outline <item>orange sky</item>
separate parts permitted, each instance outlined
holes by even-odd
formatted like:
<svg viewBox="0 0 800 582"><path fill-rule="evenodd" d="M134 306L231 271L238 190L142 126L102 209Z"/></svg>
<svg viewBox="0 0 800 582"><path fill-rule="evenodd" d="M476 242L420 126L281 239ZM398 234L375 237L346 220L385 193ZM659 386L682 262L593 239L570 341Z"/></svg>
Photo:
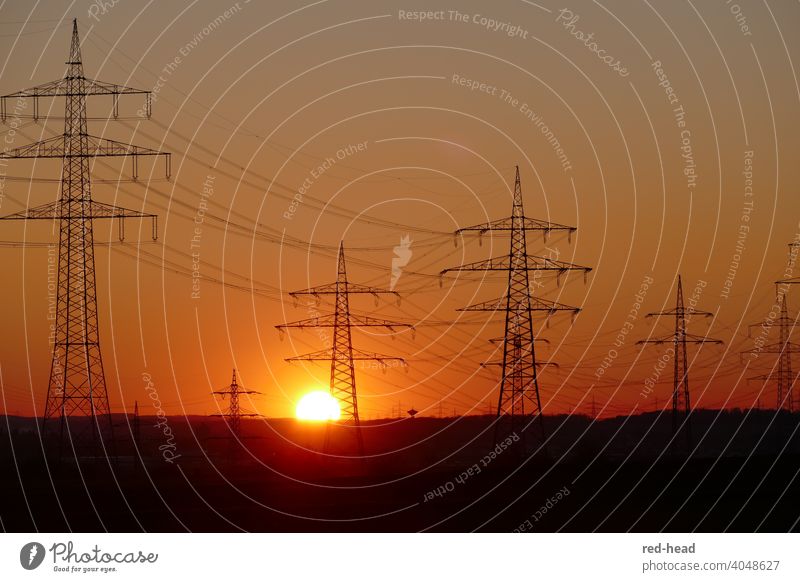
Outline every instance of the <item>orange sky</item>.
<svg viewBox="0 0 800 582"><path fill-rule="evenodd" d="M423 414L483 412L497 397L497 368L481 369L478 363L498 358L488 340L503 333L500 316L456 313L456 308L502 295L503 277L446 278L439 287L440 269L507 252L507 238L453 242L452 230L509 215L514 164L520 164L527 215L579 227L575 239L529 237L529 250L594 267L586 285L577 275L559 285L545 276L537 294L584 308L573 325L567 316L553 318L540 356L561 365L542 374L544 412L589 411L589 387L606 415L654 407L654 399L640 394L662 351L657 347L639 348L634 340L670 332L670 320L654 324L641 316L671 306L679 270L688 296L703 281L698 306L718 314L712 322L694 321L691 330L726 340L724 347L705 347L691 368L693 402L702 407L751 406L761 386L741 379L768 371L773 361L765 355L745 369L738 354L752 345L745 327L767 316L798 225L797 109L800 92L793 69L800 47L786 24L798 21L797 5L742 3L738 13L723 2L573 2L568 14L552 2L459 3L458 15L447 5L378 2L252 3L243 0L178 6L75 2L67 12L60 1L0 8L0 93L7 94L63 76L72 17L78 17L86 76L156 91L152 121L136 121L137 97L120 103L124 122L90 122L90 133L172 151L173 180L138 184L95 184L93 198L159 214L160 242L147 244L150 224L127 223L128 244L96 248L103 356L113 410L130 409L148 396L143 374L150 374L168 414L217 412L210 390L225 386L235 365L245 386L264 392L245 406L269 416L289 416L300 394L328 383L325 365L286 364L283 358L326 347L315 330L293 332L281 341L275 324L310 317L309 307L280 293L333 281L338 240L344 238L353 282L389 287L394 246L410 235L412 255L397 283L403 302L352 299L354 311L419 324L414 338L356 332L357 347L408 358L410 370L358 368L360 407L364 417L387 415L398 402ZM0 246L6 275L0 284L4 333L0 350L4 410L27 415L43 402L49 369L47 246ZM23 176L58 178L58 163L13 161L3 167L2 215L54 199L58 183L11 180ZM1 241L55 242L50 223L2 223ZM61 120L26 124L11 138L12 148L62 131ZM653 280L622 346L614 345L646 277ZM117 177L120 165L106 159L94 165L97 180ZM654 391L662 406L672 387L669 367ZM96 224L97 241L116 240L116 226ZM745 232L739 267L729 276L740 233ZM595 371L614 348L613 363L598 382ZM101 97L89 107L98 118L109 111ZM422 22L408 15L423 8L435 12ZM774 388L766 387L761 403L773 404ZM62 116L62 102L53 102L52 114ZM201 275L193 292L192 270Z"/></svg>

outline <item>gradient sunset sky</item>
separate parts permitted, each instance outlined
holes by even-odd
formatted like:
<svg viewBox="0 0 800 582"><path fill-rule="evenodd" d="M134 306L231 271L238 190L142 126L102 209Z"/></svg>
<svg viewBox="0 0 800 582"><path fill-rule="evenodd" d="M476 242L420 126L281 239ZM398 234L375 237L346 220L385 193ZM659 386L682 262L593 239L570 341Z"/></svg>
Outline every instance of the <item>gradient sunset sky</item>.
<svg viewBox="0 0 800 582"><path fill-rule="evenodd" d="M670 334L672 321L647 321L644 313L671 308L680 271L686 295L717 317L691 322L691 331L724 340L726 345L690 349L692 402L704 408L735 407L774 406L775 386L745 381L774 366L768 354L744 364L739 353L753 346L746 327L767 317L775 300L775 280L784 278L790 242L800 235L798 133L800 40L793 31L800 16L798 3L653 1L453 3L406 2L241 2L146 3L41 2L0 7L0 93L7 94L63 76L73 18L78 18L86 76L155 91L152 120L137 119L139 97L120 99L121 121L91 121L90 133L172 152L172 179L160 180L161 165L140 164L141 184L112 182L131 167L103 158L94 165L95 199L159 214L160 241L149 242L149 223L126 223L127 244L101 244L117 238L116 224L95 223L96 256L102 347L112 409L121 412L147 400L145 373L151 376L168 415L219 412L210 391L225 387L235 366L245 386L263 393L242 405L267 416L291 416L301 394L327 386L329 370L324 364L287 364L283 358L328 347L315 330L293 331L282 339L273 326L330 310L330 304L295 304L285 293L335 280L338 242L345 240L350 281L389 288L395 246L410 235L412 255L396 284L403 301L353 298L353 312L414 323L416 332L358 331L353 340L359 348L407 358L409 369L357 367L361 418L385 416L400 403L425 415L484 413L497 399L499 369L479 365L501 356L488 340L503 334L501 314L459 313L457 308L503 295L502 275L437 276L442 269L508 252L506 236L454 239L453 230L510 215L515 164L520 166L526 215L578 227L575 237L529 235L529 251L592 267L590 277L542 278L532 287L538 296L583 308L573 324L568 315L541 322L541 358L561 365L542 372L544 413L589 412L592 393L604 416L654 409L655 398L640 395L665 347L638 347L635 340ZM0 364L4 413L28 415L43 405L50 365L47 243L57 243L52 223L2 223L2 333ZM0 212L1 216L57 198L59 162L5 163ZM25 119L3 146L16 147L63 132L63 101L40 105L57 118L45 123ZM622 344L614 345L645 282L651 281ZM663 407L673 387L668 365L654 392ZM89 103L89 116L107 116L111 103L99 97ZM789 292L789 308L800 308L800 288ZM598 378L597 369L611 353L613 364ZM411 15L420 10L432 12L423 22Z"/></svg>

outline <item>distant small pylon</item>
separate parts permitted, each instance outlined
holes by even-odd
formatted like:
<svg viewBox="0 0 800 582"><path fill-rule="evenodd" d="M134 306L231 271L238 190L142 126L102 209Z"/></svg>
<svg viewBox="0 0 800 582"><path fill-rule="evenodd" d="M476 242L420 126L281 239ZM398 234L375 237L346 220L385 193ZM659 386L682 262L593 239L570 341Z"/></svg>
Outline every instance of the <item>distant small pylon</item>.
<svg viewBox="0 0 800 582"><path fill-rule="evenodd" d="M232 380L230 386L225 390L215 391L211 393L222 396L222 398L229 397L229 406L226 412L213 415L225 418L234 437L237 441L241 439L241 417L257 417L261 415L254 413L246 413L242 412L239 401L240 395L261 394L261 392L245 389L238 384L236 369L233 369L232 376Z"/></svg>

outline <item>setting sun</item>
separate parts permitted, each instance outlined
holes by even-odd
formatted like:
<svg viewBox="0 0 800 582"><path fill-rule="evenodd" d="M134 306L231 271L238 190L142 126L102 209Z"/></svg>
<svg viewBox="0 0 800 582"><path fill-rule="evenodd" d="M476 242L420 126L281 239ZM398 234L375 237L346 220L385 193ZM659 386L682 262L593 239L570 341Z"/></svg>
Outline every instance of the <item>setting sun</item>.
<svg viewBox="0 0 800 582"><path fill-rule="evenodd" d="M338 401L328 392L320 390L308 393L301 398L296 407L296 418L303 420L325 421L328 420L338 420L340 416L340 409Z"/></svg>

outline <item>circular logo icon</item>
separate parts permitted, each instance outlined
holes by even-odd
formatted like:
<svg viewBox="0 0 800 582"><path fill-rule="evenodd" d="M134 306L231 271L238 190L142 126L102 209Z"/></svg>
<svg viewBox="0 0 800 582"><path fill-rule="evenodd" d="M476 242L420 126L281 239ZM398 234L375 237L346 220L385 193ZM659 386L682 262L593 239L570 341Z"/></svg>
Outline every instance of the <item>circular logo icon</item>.
<svg viewBox="0 0 800 582"><path fill-rule="evenodd" d="M40 566L44 559L46 552L44 546L37 542L30 542L23 546L20 552L20 562L23 568L27 570L33 570Z"/></svg>

